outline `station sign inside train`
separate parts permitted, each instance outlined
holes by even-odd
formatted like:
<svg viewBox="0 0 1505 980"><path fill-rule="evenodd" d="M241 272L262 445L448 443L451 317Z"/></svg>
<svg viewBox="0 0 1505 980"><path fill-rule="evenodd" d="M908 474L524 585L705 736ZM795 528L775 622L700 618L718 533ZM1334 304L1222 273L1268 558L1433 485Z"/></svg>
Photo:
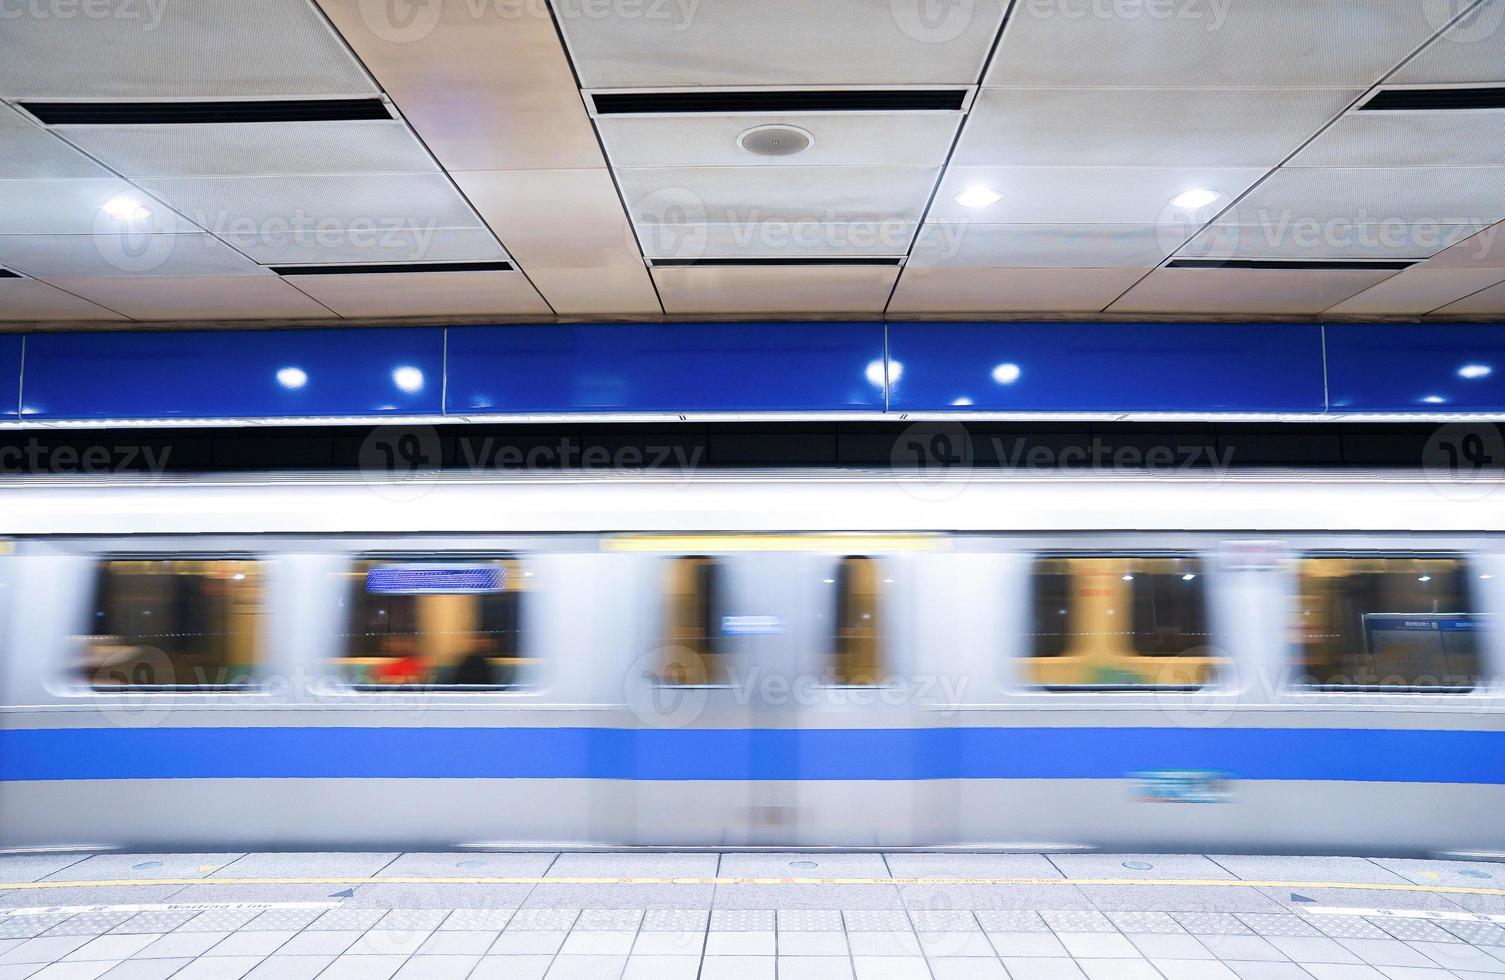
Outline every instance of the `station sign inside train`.
<svg viewBox="0 0 1505 980"><path fill-rule="evenodd" d="M500 565L409 565L385 565L372 568L366 574L366 589L368 593L391 595L442 595L504 592L507 586L506 568Z"/></svg>

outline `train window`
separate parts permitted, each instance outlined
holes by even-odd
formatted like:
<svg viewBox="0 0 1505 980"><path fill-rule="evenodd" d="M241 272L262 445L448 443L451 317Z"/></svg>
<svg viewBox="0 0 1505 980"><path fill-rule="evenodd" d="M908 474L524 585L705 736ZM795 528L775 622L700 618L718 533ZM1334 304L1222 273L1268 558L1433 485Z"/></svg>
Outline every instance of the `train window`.
<svg viewBox="0 0 1505 980"><path fill-rule="evenodd" d="M232 691L248 687L252 679L260 649L261 617L259 562L233 558L101 559L97 565L88 634L80 638L77 678L95 691Z"/></svg>
<svg viewBox="0 0 1505 980"><path fill-rule="evenodd" d="M1305 556L1300 563L1295 630L1302 663L1297 685L1320 690L1362 690L1455 692L1471 690L1479 680L1479 634L1486 624L1474 606L1467 563L1456 557L1359 555Z"/></svg>
<svg viewBox="0 0 1505 980"><path fill-rule="evenodd" d="M676 686L722 685L729 682L728 668L719 629L719 618L721 606L722 566L716 559L705 556L686 556L673 559L669 564L667 588L667 632L656 674L660 683Z"/></svg>
<svg viewBox="0 0 1505 980"><path fill-rule="evenodd" d="M1074 555L1038 557L1032 575L1033 596L1027 670L1029 683L1051 690L1184 690L1204 687L1213 680L1221 660L1210 646L1201 560L1188 556Z"/></svg>
<svg viewBox="0 0 1505 980"><path fill-rule="evenodd" d="M835 684L853 686L871 686L881 683L881 623L879 606L880 584L878 563L870 557L850 556L842 559L837 569L834 584L836 588L836 608L833 675Z"/></svg>
<svg viewBox="0 0 1505 980"><path fill-rule="evenodd" d="M509 556L455 559L367 559L354 562L347 574L348 586L343 601L348 623L339 665L347 681L358 690L381 692L412 690L508 690L528 686L536 661L524 653L519 608L527 587L527 576L518 560Z"/></svg>

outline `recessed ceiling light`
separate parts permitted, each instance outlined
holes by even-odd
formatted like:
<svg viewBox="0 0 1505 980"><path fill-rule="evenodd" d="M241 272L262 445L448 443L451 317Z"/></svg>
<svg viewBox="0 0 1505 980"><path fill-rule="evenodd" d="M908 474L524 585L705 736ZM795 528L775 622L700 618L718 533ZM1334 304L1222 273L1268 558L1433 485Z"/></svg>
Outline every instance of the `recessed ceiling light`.
<svg viewBox="0 0 1505 980"><path fill-rule="evenodd" d="M101 210L106 214L119 220L137 222L144 221L152 216L152 211L138 198L129 194L121 194L110 199L102 205Z"/></svg>
<svg viewBox="0 0 1505 980"><path fill-rule="evenodd" d="M992 379L999 384L1011 384L1018 380L1022 373L1021 368L1015 363L1007 362L997 365L992 372Z"/></svg>
<svg viewBox="0 0 1505 980"><path fill-rule="evenodd" d="M899 380L903 371L903 364L890 358L887 362L885 373L885 362L881 360L875 360L869 363L865 370L865 375L868 381L875 386L882 387L887 383L896 384Z"/></svg>
<svg viewBox="0 0 1505 980"><path fill-rule="evenodd" d="M972 185L956 196L955 201L962 206L972 208L981 208L990 206L1000 200L1002 195L991 188L984 185Z"/></svg>
<svg viewBox="0 0 1505 980"><path fill-rule="evenodd" d="M298 389L304 387L308 381L308 375L303 369L296 367L285 367L277 372L276 377L279 384L288 389Z"/></svg>
<svg viewBox="0 0 1505 980"><path fill-rule="evenodd" d="M957 407L968 407L973 405L974 403L970 397L963 396L955 399L951 402L951 405Z"/></svg>
<svg viewBox="0 0 1505 980"><path fill-rule="evenodd" d="M1445 399L1441 396L1433 394L1435 395L1428 395L1421 399L1424 404L1441 404L1445 403Z"/></svg>
<svg viewBox="0 0 1505 980"><path fill-rule="evenodd" d="M1182 192L1171 200L1172 206L1179 208L1193 210L1209 205L1218 200L1222 196L1219 192L1206 188L1194 188Z"/></svg>
<svg viewBox="0 0 1505 980"><path fill-rule="evenodd" d="M1458 369L1457 373L1460 378L1472 380L1487 377L1492 374L1492 367L1488 365L1479 363L1470 363L1464 365Z"/></svg>
<svg viewBox="0 0 1505 980"><path fill-rule="evenodd" d="M420 369L410 366L403 366L394 370L392 376L394 382L399 389L406 393L415 393L422 390L424 386L424 374Z"/></svg>

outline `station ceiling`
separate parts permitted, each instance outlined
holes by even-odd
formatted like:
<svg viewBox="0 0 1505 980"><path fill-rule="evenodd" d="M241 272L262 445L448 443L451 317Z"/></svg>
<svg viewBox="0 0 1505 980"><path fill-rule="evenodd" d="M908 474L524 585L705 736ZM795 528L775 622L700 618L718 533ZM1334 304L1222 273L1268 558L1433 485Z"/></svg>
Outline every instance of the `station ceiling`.
<svg viewBox="0 0 1505 980"><path fill-rule="evenodd" d="M0 7L0 321L336 320L855 316L1499 317L1505 304L1505 0L341 0L17 0Z"/></svg>

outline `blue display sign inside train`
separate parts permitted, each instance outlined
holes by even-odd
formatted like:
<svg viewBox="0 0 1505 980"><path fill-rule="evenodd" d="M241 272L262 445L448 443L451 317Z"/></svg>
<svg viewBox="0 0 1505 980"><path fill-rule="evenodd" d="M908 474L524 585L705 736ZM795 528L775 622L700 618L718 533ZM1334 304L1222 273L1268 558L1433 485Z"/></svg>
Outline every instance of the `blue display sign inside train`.
<svg viewBox="0 0 1505 980"><path fill-rule="evenodd" d="M366 576L366 589L368 593L394 595L426 595L505 592L507 582L506 567L501 565L422 565L388 565L370 568Z"/></svg>

